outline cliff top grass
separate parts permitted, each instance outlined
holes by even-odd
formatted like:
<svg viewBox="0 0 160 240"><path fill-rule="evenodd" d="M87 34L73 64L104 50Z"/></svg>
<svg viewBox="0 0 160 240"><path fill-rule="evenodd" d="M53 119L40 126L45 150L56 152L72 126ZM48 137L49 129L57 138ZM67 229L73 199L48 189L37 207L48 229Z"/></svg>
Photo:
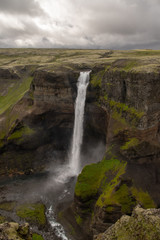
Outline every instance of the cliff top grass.
<svg viewBox="0 0 160 240"><path fill-rule="evenodd" d="M24 95L28 90L30 86L31 82L33 78L34 77L26 77L28 78L24 78L21 82L17 82L13 87L11 86L8 91L6 95L2 96L1 94L0 96L0 115L12 106L24 96Z"/></svg>
<svg viewBox="0 0 160 240"><path fill-rule="evenodd" d="M53 71L58 68L63 66L64 67L73 69L78 66L79 67L87 66L91 68L100 64L106 66L110 66L114 70L118 69L126 71L151 72L159 72L160 58L160 50L152 50L148 49L144 50L108 50L99 50L95 49L93 50L71 49L0 49L0 68L11 68L17 66L31 65L36 66L42 69L49 69Z"/></svg>

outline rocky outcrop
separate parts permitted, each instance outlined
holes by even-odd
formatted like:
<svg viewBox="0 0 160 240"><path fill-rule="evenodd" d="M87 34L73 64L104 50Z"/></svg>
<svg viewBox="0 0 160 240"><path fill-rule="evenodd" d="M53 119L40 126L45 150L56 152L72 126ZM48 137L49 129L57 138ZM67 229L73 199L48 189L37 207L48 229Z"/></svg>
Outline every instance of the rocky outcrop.
<svg viewBox="0 0 160 240"><path fill-rule="evenodd" d="M6 222L2 224L0 224L0 239L11 240L32 240L32 234L30 233L29 224L26 223L22 225L19 224L14 222Z"/></svg>
<svg viewBox="0 0 160 240"><path fill-rule="evenodd" d="M156 240L160 240L160 210L158 209L149 209L145 210L139 206L137 206L134 210L131 216L124 215L113 225L109 228L104 233L94 237L94 240L112 240L119 239L123 240L127 239L140 240L138 239L148 240L152 239Z"/></svg>

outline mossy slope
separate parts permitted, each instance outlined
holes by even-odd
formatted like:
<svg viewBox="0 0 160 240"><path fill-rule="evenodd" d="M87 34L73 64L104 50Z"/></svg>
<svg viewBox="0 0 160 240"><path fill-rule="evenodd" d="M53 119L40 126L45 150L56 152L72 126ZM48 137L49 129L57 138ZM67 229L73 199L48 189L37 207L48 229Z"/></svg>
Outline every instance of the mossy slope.
<svg viewBox="0 0 160 240"><path fill-rule="evenodd" d="M25 204L18 206L16 210L16 214L21 218L25 219L26 220L30 223L41 226L44 226L46 223L45 210L45 206L41 203L37 203L35 204Z"/></svg>
<svg viewBox="0 0 160 240"><path fill-rule="evenodd" d="M101 230L108 224L112 223L117 220L124 214L131 214L132 210L137 204L141 204L144 208L152 208L156 207L156 205L151 197L148 192L145 191L140 188L138 188L134 185L134 181L125 177L127 162L120 160L113 154L111 148L106 154L102 161L98 163L89 165L84 168L78 178L75 189L75 202L76 206L75 211L75 216L79 225L79 218L83 222L87 223L90 221L91 230L93 228L95 232L99 227Z"/></svg>
<svg viewBox="0 0 160 240"><path fill-rule="evenodd" d="M33 79L34 78L30 76L23 79L21 83L17 83L13 88L11 88L5 96L0 96L0 114L4 113L4 112L12 106L21 99L24 95L29 89L31 83Z"/></svg>

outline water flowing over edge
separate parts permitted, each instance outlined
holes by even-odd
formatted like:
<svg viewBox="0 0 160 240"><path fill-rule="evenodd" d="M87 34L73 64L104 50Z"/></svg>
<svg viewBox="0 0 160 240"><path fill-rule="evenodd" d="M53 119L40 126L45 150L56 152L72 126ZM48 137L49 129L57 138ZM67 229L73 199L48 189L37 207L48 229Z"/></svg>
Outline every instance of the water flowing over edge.
<svg viewBox="0 0 160 240"><path fill-rule="evenodd" d="M89 83L89 79L90 71L86 71L88 72L80 72L80 75L78 79L77 88L78 86L77 96L75 104L75 112L74 127L72 141L71 150L69 156L69 167L72 173L72 175L78 175L78 174L80 170L80 155L81 147L83 139L83 128L84 116L84 112L86 97L86 93L87 87Z"/></svg>
<svg viewBox="0 0 160 240"><path fill-rule="evenodd" d="M71 150L69 156L69 163L57 171L57 175L56 182L58 182L62 184L64 183L72 176L78 175L78 174L80 170L80 155L81 147L83 139L83 130L84 112L86 97L86 93L87 87L89 83L89 79L90 71L86 71L88 72L80 72L80 75L78 79L77 88L77 96L75 104L75 112L74 127L72 141ZM54 216L53 206L50 206L47 211L47 215L49 222L55 233L57 237L61 238L63 240L69 240L66 235L63 226L59 223L57 222L55 217Z"/></svg>
<svg viewBox="0 0 160 240"><path fill-rule="evenodd" d="M57 169L57 173L56 182L60 183L64 183L67 182L70 177L79 175L80 169L80 157L81 147L83 139L83 129L84 113L86 97L86 93L89 82L90 72L92 71L88 71L84 72L80 72L80 75L78 79L77 86L77 95L75 103L75 109L74 126L72 139L71 148L70 153L69 151L68 163L62 166L60 167L62 168Z"/></svg>

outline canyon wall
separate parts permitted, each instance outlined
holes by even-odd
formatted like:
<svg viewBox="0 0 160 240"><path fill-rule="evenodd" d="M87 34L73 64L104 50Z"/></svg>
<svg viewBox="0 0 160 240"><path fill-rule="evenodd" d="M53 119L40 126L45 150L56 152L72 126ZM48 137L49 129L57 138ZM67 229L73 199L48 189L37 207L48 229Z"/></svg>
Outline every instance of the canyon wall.
<svg viewBox="0 0 160 240"><path fill-rule="evenodd" d="M97 104L106 111L106 121L107 125L106 132L106 153L102 161L96 164L89 165L84 168L78 178L75 189L75 199L72 208L75 215L75 220L80 219L77 223L89 237L104 231L116 221L124 214L130 214L135 206L139 203L145 208L156 207L160 206L160 194L158 189L160 188L160 182L159 178L160 174L160 105L160 73L139 73L107 69L97 72L93 72L91 83L98 91L97 98ZM86 229L85 224L91 226Z"/></svg>
<svg viewBox="0 0 160 240"><path fill-rule="evenodd" d="M108 55L104 55L105 51L77 52L54 51L53 54L50 49L49 55L41 57L41 62L36 65L33 64L39 53L35 50L31 65L24 64L11 66L5 65L0 70L1 95L0 110L0 179L16 176L47 172L51 166L56 167L57 162L66 160L73 130L74 112L74 104L77 92L76 85L80 70L91 69L91 79L87 92L84 127L84 140L82 148L82 154L86 154L90 148L90 162L96 162L98 158L91 151L97 150L97 145L101 142L105 145L103 158L100 162L85 166L78 178L76 183L74 201L69 209L64 210L60 217L68 219L66 225L72 232L73 228L83 232L86 238L92 239L93 235L103 232L120 218L123 214L131 215L133 208L138 204L145 208L160 207L160 173L160 77L157 53L147 51L139 52L135 51L125 52L113 51ZM22 55L22 59L26 62L26 58ZM89 162L84 159L84 165ZM20 63L15 60L14 64ZM75 238L80 239L80 236Z"/></svg>
<svg viewBox="0 0 160 240"><path fill-rule="evenodd" d="M43 172L45 172L52 164L52 167L61 161L63 163L68 160L67 157L67 153L70 147L73 129L74 115L74 105L77 92L77 80L79 76L79 70L72 71L68 70L58 71L57 72L53 71L37 70L31 73L28 69L20 69L17 70L17 79L23 79L25 75L31 75L32 79L29 90L24 95L21 99L17 101L15 105L1 115L1 120L0 124L1 132L1 140L0 138L1 147L0 151L1 155L0 162L1 162L0 177L13 176ZM105 133L104 128L106 119L105 116L105 111L95 104L94 90L93 92L91 86L88 90L86 109L84 143L82 148L85 154L87 150L88 146L96 144L99 140L105 143ZM0 76L1 81L8 81L8 89L13 80L16 81L12 72L15 72L11 69L7 69L10 74L5 75L6 70L1 69Z"/></svg>

